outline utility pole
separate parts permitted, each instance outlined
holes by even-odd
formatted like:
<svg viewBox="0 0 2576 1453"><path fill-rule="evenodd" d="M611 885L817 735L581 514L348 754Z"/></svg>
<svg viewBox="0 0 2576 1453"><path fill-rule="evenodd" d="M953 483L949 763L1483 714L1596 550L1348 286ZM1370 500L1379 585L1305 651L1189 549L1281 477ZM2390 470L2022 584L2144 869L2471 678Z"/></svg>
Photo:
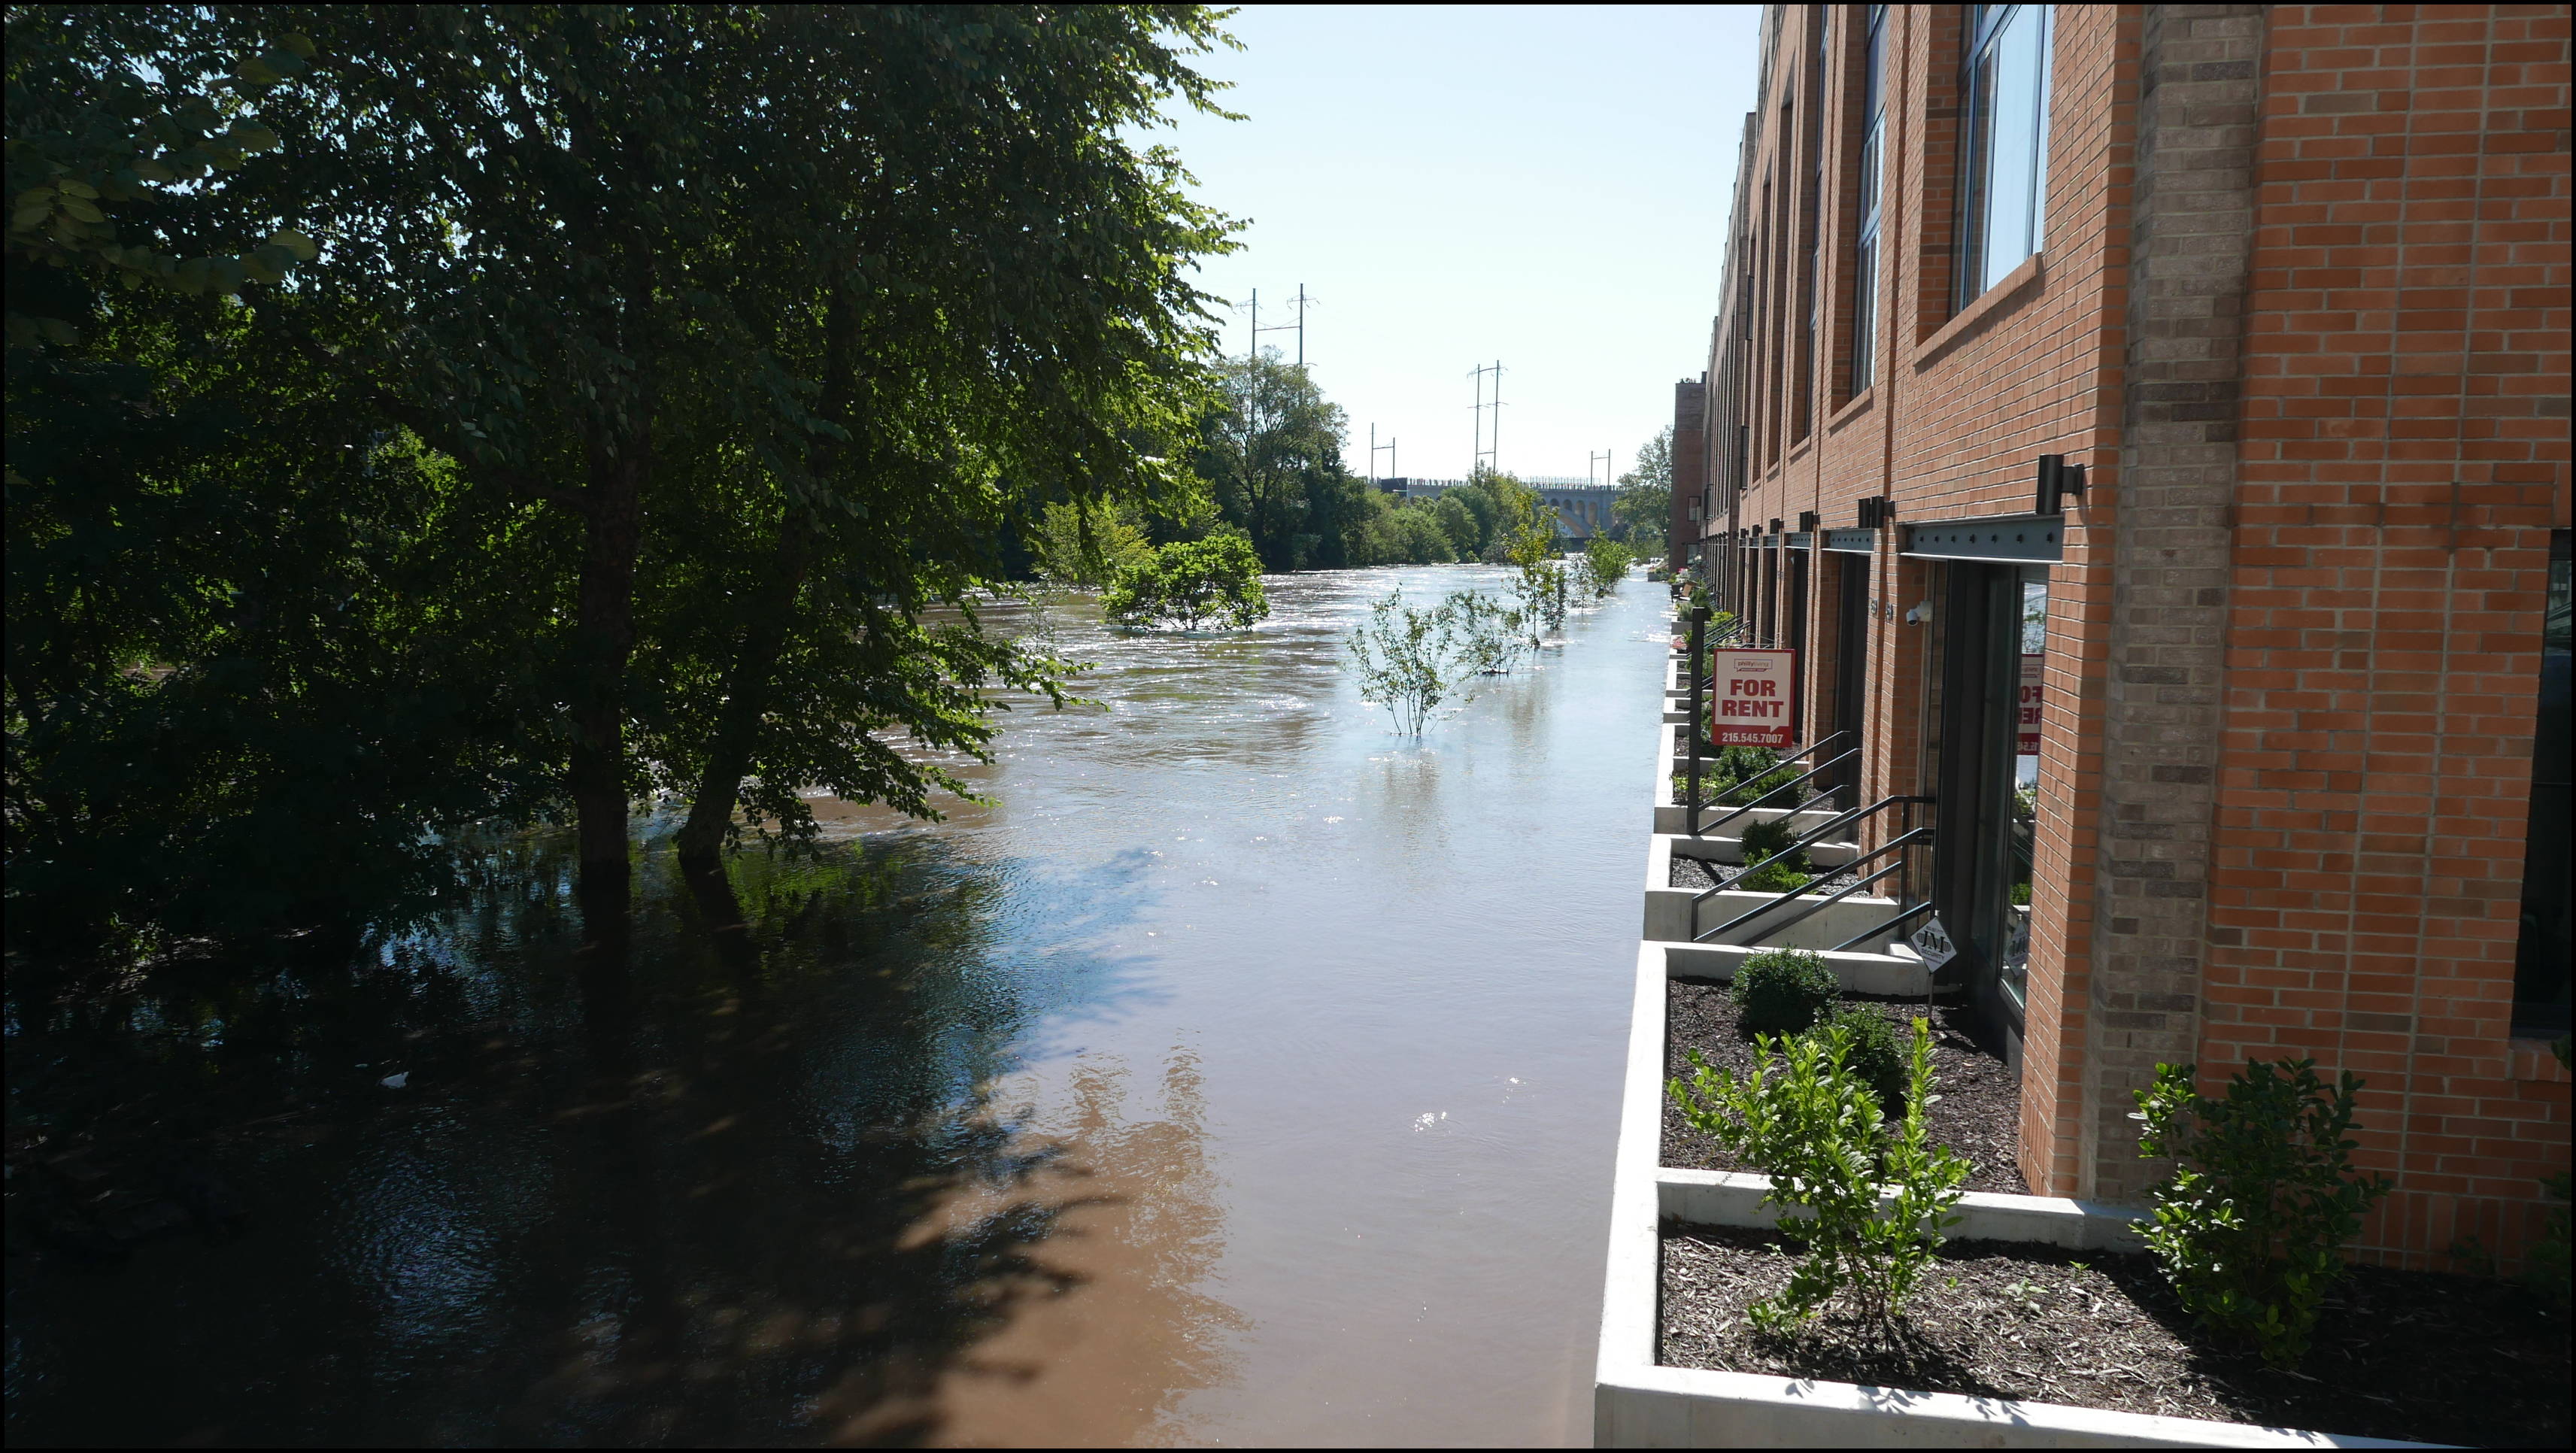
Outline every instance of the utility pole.
<svg viewBox="0 0 2576 1453"><path fill-rule="evenodd" d="M1504 368L1498 361L1489 367L1481 366L1472 371L1476 381L1476 401L1474 406L1477 428L1473 460L1480 463L1491 461L1488 467L1498 470L1498 444L1501 401L1499 397L1500 379ZM1495 413L1490 436L1483 426L1483 414L1488 407ZM1494 376L1492 396L1489 402L1484 393L1484 377L1488 372Z"/></svg>
<svg viewBox="0 0 2576 1453"><path fill-rule="evenodd" d="M1373 488L1378 478L1395 478L1395 461L1396 439L1392 435L1383 447L1376 442L1376 426L1372 423L1371 430L1370 457L1370 470ZM1375 458L1382 448L1389 458L1389 468L1385 476L1377 476Z"/></svg>
<svg viewBox="0 0 2576 1453"><path fill-rule="evenodd" d="M1611 482L1608 466L1611 456L1609 451L1598 451L1587 454L1587 483L1589 483L1591 466L1595 461L1604 465L1603 476L1603 486L1608 487Z"/></svg>

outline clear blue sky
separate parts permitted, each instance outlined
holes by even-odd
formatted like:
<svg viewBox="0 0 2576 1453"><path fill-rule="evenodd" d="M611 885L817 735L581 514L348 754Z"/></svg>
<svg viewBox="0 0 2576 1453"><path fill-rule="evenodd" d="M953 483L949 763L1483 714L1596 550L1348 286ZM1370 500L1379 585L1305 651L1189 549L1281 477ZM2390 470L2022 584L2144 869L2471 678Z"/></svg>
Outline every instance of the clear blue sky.
<svg viewBox="0 0 2576 1453"><path fill-rule="evenodd" d="M1608 448L1625 471L1642 441L1670 420L1673 381L1702 371L1742 118L1753 102L1758 7L1345 7L1252 5L1226 24L1245 48L1200 58L1205 73L1235 84L1221 99L1243 122L1192 116L1155 135L1181 152L1208 203L1249 222L1243 251L1210 263L1200 286L1235 303L1226 349L1241 353L1248 319L1239 307L1259 287L1263 325L1294 320L1286 300L1307 288L1307 357L1323 390L1350 416L1349 466L1365 471L1369 425L1400 441L1399 472L1432 478L1464 475L1470 465L1474 366L1503 362L1500 465L1514 473L1583 476L1587 454ZM1294 352L1293 333L1265 333L1262 342Z"/></svg>

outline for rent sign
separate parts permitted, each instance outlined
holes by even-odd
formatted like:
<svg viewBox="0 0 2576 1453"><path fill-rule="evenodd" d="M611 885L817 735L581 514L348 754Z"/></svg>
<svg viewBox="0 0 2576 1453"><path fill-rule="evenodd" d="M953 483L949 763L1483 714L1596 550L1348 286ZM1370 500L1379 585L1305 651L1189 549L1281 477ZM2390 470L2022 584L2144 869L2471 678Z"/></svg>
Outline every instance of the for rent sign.
<svg viewBox="0 0 2576 1453"><path fill-rule="evenodd" d="M1710 740L1720 746L1754 746L1783 750L1792 746L1794 669L1794 650L1724 650L1714 653Z"/></svg>
<svg viewBox="0 0 2576 1453"><path fill-rule="evenodd" d="M2017 756L2037 756L2040 751L2042 694L2044 654L2030 653L2021 655L2017 709Z"/></svg>

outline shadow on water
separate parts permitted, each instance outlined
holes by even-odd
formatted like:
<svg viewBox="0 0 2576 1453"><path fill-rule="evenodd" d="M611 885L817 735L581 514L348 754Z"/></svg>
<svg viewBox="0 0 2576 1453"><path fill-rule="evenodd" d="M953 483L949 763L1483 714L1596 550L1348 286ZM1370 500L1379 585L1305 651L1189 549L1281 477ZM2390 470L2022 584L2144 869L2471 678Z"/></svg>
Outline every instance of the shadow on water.
<svg viewBox="0 0 2576 1453"><path fill-rule="evenodd" d="M1116 959L1082 947L1135 896L1131 864L1048 878L917 837L798 862L745 854L720 875L687 879L659 853L639 870L630 913L584 915L562 853L538 838L496 845L471 903L362 942L287 944L266 961L178 962L104 1004L11 1003L8 1431L12 1443L907 1443L1035 1432L976 1409L1037 1375L1023 1326L1065 1307L1145 1327L1167 1356L1092 1390L1094 1440L1143 1437L1169 1398L1216 1375L1226 1310L1195 1295L1224 1231L1200 1156L1196 1065L1182 1053L1163 1066L1156 1116L1118 1069L1074 1064L1071 1122L1041 1126L992 1102L994 1084L1031 1064L1039 1020L1114 1012L1134 990ZM1053 1253L1051 1241L1091 1235L1130 1245L1147 1264L1102 1298L1099 1266ZM1062 938L993 929L1007 912L1062 915Z"/></svg>

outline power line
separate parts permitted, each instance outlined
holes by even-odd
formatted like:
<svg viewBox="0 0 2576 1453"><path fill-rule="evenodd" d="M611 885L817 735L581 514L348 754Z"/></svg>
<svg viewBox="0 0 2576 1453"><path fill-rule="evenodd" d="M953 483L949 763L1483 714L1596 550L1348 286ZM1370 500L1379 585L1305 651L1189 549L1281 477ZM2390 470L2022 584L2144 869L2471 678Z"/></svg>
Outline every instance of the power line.
<svg viewBox="0 0 2576 1453"><path fill-rule="evenodd" d="M1264 329L1258 322L1258 288L1252 289L1251 306L1251 343L1248 354L1257 360L1258 348L1258 333L1266 331L1285 331L1293 329L1297 335L1297 366L1302 369L1306 366L1305 347L1305 310L1318 302L1306 294L1301 282L1298 294L1292 300L1297 310L1296 321L1290 324L1276 324Z"/></svg>

